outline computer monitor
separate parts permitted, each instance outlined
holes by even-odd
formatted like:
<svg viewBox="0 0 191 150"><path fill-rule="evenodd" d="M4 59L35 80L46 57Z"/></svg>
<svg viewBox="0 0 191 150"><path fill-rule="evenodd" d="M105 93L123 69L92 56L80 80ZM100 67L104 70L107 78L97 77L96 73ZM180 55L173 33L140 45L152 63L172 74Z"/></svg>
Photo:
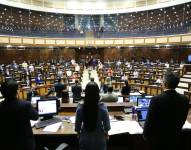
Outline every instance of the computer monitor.
<svg viewBox="0 0 191 150"><path fill-rule="evenodd" d="M33 96L35 97L31 97L31 104L36 104L39 99L40 101L40 96Z"/></svg>
<svg viewBox="0 0 191 150"><path fill-rule="evenodd" d="M58 106L57 99L45 99L43 100L38 100L37 103L37 107L38 115L44 117L43 119L48 119L54 117L52 116L58 114Z"/></svg>
<svg viewBox="0 0 191 150"><path fill-rule="evenodd" d="M137 106L140 107L149 107L151 99L152 98L148 98L145 97L141 98L137 98Z"/></svg>
<svg viewBox="0 0 191 150"><path fill-rule="evenodd" d="M143 96L139 93L130 93L129 97L129 101L132 102L136 104L137 102L137 98L141 98Z"/></svg>
<svg viewBox="0 0 191 150"><path fill-rule="evenodd" d="M190 64L191 60L191 55L188 55L188 61Z"/></svg>
<svg viewBox="0 0 191 150"><path fill-rule="evenodd" d="M123 96L118 96L118 100L117 103L123 103Z"/></svg>
<svg viewBox="0 0 191 150"><path fill-rule="evenodd" d="M145 121L147 116L148 110L148 108L138 108L136 109L138 121Z"/></svg>

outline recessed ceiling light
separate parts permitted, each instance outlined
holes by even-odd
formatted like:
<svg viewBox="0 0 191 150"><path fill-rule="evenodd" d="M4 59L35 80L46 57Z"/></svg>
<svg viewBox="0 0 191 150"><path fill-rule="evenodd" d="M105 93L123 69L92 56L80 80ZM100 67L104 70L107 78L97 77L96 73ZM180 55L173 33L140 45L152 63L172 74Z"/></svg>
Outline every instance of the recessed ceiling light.
<svg viewBox="0 0 191 150"><path fill-rule="evenodd" d="M8 45L6 46L7 48L12 47L12 45Z"/></svg>
<svg viewBox="0 0 191 150"><path fill-rule="evenodd" d="M17 46L20 48L24 48L26 46L20 45L22 46Z"/></svg>

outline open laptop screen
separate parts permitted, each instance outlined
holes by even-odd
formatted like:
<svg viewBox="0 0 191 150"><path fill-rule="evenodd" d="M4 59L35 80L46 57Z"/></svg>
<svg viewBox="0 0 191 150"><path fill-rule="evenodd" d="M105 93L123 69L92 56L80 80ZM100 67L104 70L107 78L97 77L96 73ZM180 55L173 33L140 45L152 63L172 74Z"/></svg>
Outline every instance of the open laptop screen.
<svg viewBox="0 0 191 150"><path fill-rule="evenodd" d="M137 108L136 111L137 111L137 115L138 121L145 121L147 116L148 110L148 108Z"/></svg>
<svg viewBox="0 0 191 150"><path fill-rule="evenodd" d="M143 97L145 98L137 98L137 106L140 107L149 107L151 99L152 98L147 98Z"/></svg>
<svg viewBox="0 0 191 150"><path fill-rule="evenodd" d="M129 97L129 101L135 103L137 103L137 98L141 98L142 97L141 94L135 95L131 95L130 93Z"/></svg>
<svg viewBox="0 0 191 150"><path fill-rule="evenodd" d="M31 104L36 104L38 99L39 100L40 100L40 96L33 96L35 97L31 97Z"/></svg>

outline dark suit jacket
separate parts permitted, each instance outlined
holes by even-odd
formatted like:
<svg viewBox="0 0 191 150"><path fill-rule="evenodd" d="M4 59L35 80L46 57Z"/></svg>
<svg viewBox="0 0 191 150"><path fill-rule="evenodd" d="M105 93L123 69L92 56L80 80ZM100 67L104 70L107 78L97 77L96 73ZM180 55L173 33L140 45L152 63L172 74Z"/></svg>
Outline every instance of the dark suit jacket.
<svg viewBox="0 0 191 150"><path fill-rule="evenodd" d="M56 96L60 98L62 97L62 93L65 88L66 90L66 86L64 84L60 83L56 83L54 86L55 88Z"/></svg>
<svg viewBox="0 0 191 150"><path fill-rule="evenodd" d="M171 149L175 150L176 147L178 150L178 142L181 136L182 127L186 120L189 106L189 101L186 96L182 95L178 93L174 90L168 90L157 96L152 98L146 120L144 130L144 135L145 139L149 142L151 149L156 149L160 150L167 149Z"/></svg>
<svg viewBox="0 0 191 150"><path fill-rule="evenodd" d="M80 100L81 98L82 87L79 85L74 84L76 85L72 86L73 100Z"/></svg>
<svg viewBox="0 0 191 150"><path fill-rule="evenodd" d="M0 149L13 150L11 149L26 150L34 150L35 144L35 143L31 126L30 121L31 120L37 120L38 118L38 114L37 112L28 101L24 101L14 100L12 101L4 101L0 103L0 117L1 121L0 126L0 138L1 140L0 145Z"/></svg>
<svg viewBox="0 0 191 150"><path fill-rule="evenodd" d="M130 94L131 89L129 85L127 86L123 86L121 92L122 95L126 95L126 96Z"/></svg>

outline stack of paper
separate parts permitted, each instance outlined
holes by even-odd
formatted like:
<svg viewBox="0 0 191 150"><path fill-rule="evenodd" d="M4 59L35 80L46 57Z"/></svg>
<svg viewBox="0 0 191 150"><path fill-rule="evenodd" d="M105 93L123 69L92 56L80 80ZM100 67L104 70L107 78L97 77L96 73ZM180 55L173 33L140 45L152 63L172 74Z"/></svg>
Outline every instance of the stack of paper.
<svg viewBox="0 0 191 150"><path fill-rule="evenodd" d="M75 116L71 116L70 119L71 123L75 123L76 116L75 118Z"/></svg>
<svg viewBox="0 0 191 150"><path fill-rule="evenodd" d="M185 123L182 128L185 129L191 129L191 125L186 119Z"/></svg>
<svg viewBox="0 0 191 150"><path fill-rule="evenodd" d="M35 121L34 120L30 120L31 127L35 127L34 126L38 121L39 123L39 120Z"/></svg>
<svg viewBox="0 0 191 150"><path fill-rule="evenodd" d="M58 123L53 124L45 127L43 130L43 131L48 132L57 132L60 127L62 124L62 122L58 122Z"/></svg>
<svg viewBox="0 0 191 150"><path fill-rule="evenodd" d="M109 135L119 134L122 133L137 134L141 134L143 133L143 129L141 127L138 123L137 121L115 121L117 122L113 122L109 123L111 124L111 130L109 131Z"/></svg>

